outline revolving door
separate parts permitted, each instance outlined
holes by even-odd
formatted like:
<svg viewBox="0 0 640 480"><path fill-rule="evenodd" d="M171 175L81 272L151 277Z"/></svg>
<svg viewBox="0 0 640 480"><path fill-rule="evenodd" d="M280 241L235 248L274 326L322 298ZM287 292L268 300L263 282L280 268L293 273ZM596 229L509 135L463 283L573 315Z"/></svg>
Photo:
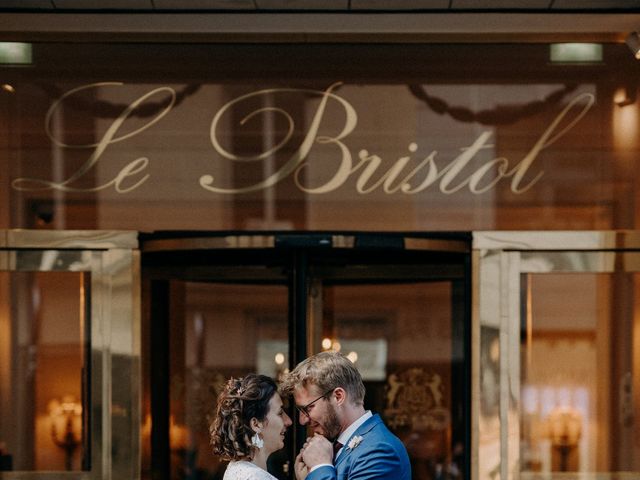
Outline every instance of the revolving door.
<svg viewBox="0 0 640 480"><path fill-rule="evenodd" d="M187 479L222 478L224 467L209 451L208 429L217 393L227 378L256 371L276 378L308 355L323 350L340 350L358 366L366 385L365 407L379 413L407 446L416 479L434 480L442 472L450 472L450 478L468 478L470 381L469 350L470 299L469 284L469 235L332 234L320 233L258 235L184 235L165 233L141 238L143 262L143 303L149 307L143 316L143 335L151 339L145 365L147 370L143 410L150 428L143 435L143 467L156 478ZM271 456L269 469L277 478L294 478L289 460L306 436L304 427L294 426L287 435L285 450Z"/></svg>

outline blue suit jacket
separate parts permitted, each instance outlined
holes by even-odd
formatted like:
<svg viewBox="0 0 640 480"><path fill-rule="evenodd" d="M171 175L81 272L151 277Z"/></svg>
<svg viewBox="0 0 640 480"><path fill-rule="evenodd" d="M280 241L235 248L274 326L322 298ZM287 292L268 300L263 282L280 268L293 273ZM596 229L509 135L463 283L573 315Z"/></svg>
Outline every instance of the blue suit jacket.
<svg viewBox="0 0 640 480"><path fill-rule="evenodd" d="M387 429L379 415L374 415L361 425L345 445L342 451L336 460L335 467L325 466L316 469L307 476L305 480L370 480L374 479L411 480L411 469L408 455L404 446L400 440ZM351 441L356 436L362 437L360 443L352 448L347 447Z"/></svg>

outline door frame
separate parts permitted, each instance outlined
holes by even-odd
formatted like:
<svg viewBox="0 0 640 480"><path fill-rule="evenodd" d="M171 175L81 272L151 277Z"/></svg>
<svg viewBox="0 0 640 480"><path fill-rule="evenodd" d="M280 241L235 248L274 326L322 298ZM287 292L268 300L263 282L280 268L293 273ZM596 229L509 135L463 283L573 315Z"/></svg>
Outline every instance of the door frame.
<svg viewBox="0 0 640 480"><path fill-rule="evenodd" d="M314 321L302 322L295 320L310 317L308 265L314 254L328 254L334 252L347 258L354 256L368 256L373 259L395 258L424 255L446 257L448 253L465 260L460 262L464 283L454 295L463 295L466 300L458 313L464 320L463 354L465 363L455 374L465 381L460 393L464 396L461 415L464 419L464 442L468 449L471 444L471 344L471 234L466 232L405 233L391 232L156 232L140 235L142 258L143 291L149 292L153 319L150 331L152 366L157 372L168 371L168 359L152 352L165 351L169 347L161 334L169 329L168 305L160 305L152 298L168 298L168 278L182 268L179 262L167 264L159 268L154 265L153 257L167 259L171 252L186 252L197 256L205 264L204 256L212 252L234 265L233 257L265 261L264 255L287 259L293 267L288 277L289 299L289 362L290 369L312 352L312 333L306 328ZM151 373L151 405L154 428L151 433L152 445L151 469L155 474L164 475L171 470L168 431L169 406L168 394L169 384L166 376ZM294 431L294 445L300 448L306 436L306 429L299 425ZM470 472L468 452L465 456L464 472ZM190 271L191 275L199 275L199 271ZM435 269L428 273L433 276Z"/></svg>

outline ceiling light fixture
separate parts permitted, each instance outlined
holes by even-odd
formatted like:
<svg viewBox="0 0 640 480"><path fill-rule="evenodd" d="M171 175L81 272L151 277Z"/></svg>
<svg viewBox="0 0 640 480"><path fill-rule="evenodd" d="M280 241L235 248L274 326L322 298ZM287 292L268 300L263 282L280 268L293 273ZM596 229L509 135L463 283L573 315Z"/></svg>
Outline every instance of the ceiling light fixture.
<svg viewBox="0 0 640 480"><path fill-rule="evenodd" d="M0 42L0 65L27 65L32 63L32 46L30 43L18 42Z"/></svg>
<svg viewBox="0 0 640 480"><path fill-rule="evenodd" d="M629 33L626 39L626 43L634 55L636 59L640 60L640 34L636 31Z"/></svg>
<svg viewBox="0 0 640 480"><path fill-rule="evenodd" d="M550 45L550 61L555 64L594 64L603 62L603 45L599 43L554 43Z"/></svg>

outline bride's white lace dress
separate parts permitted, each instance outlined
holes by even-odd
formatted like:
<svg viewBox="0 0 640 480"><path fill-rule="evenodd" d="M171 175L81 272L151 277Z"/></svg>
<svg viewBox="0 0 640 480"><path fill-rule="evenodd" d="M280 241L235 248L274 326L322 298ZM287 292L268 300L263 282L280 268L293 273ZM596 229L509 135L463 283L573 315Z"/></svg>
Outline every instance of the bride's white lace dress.
<svg viewBox="0 0 640 480"><path fill-rule="evenodd" d="M266 471L250 462L241 460L242 461L233 461L229 463L224 475L223 480L276 480L278 479Z"/></svg>

